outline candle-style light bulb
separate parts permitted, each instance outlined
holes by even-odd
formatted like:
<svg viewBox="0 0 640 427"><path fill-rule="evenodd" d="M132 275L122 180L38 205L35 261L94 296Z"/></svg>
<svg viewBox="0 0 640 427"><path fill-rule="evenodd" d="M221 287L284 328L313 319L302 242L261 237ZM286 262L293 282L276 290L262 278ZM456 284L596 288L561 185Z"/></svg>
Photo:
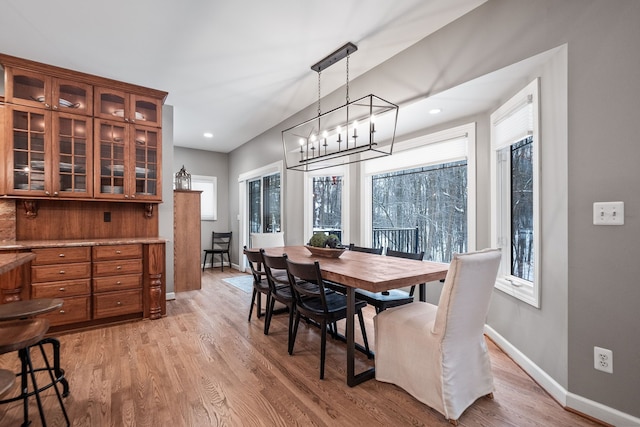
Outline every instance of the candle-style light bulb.
<svg viewBox="0 0 640 427"><path fill-rule="evenodd" d="M375 128L375 115L373 114L371 114L370 119L370 129L371 133L374 133L376 131Z"/></svg>
<svg viewBox="0 0 640 427"><path fill-rule="evenodd" d="M354 128L353 135L354 138L357 138L358 134L357 133L358 121L356 120L354 120L353 125Z"/></svg>
<svg viewBox="0 0 640 427"><path fill-rule="evenodd" d="M305 142L306 141L302 138L299 139L300 149L300 161L302 161L304 160L303 153L304 155L303 149Z"/></svg>

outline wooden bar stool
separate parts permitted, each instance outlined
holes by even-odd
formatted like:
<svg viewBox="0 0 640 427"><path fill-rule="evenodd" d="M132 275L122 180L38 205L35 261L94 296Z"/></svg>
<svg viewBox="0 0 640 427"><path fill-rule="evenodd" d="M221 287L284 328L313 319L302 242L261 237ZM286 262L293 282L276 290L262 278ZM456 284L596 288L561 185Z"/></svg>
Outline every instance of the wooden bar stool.
<svg viewBox="0 0 640 427"><path fill-rule="evenodd" d="M21 389L20 395L8 399L0 400L0 404L22 400L24 417L23 427L29 426L28 397L35 395L42 426L46 427L46 422L40 394L39 393L53 386L68 427L70 422L57 384L59 380L54 374L54 370L51 366L42 345L44 337L49 328L49 322L45 319L24 319L4 322L0 323L0 354L17 351L21 362L21 371L16 375L20 377ZM31 346L39 345L46 368L34 369L31 358ZM50 383L39 387L35 376L37 371L48 371ZM28 378L30 378L33 390L29 391Z"/></svg>

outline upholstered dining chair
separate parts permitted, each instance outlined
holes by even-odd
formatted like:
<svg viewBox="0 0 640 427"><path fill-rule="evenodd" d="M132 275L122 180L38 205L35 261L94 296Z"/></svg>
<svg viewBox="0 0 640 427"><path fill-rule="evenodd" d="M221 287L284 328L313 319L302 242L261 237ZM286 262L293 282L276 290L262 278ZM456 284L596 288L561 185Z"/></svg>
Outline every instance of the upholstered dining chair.
<svg viewBox="0 0 640 427"><path fill-rule="evenodd" d="M289 281L295 300L295 319L291 336L290 354L293 354L298 325L302 316L319 324L321 332L321 346L320 379L324 379L324 372L326 348L326 336L328 326L347 317L347 300L345 295L335 292L325 292L325 282L322 277L319 262L309 263L299 263L289 260L285 254L286 263ZM363 339L366 353L370 354L363 317L362 310L367 304L363 301L359 301L355 304Z"/></svg>
<svg viewBox="0 0 640 427"><path fill-rule="evenodd" d="M261 253L257 250L250 250L244 245L243 252L247 259L253 278L253 288L248 321L250 321L254 305L256 305L257 318L262 317L262 311L261 296L264 295L267 299L266 304L267 310L270 302L270 291L265 272L262 265L263 261Z"/></svg>
<svg viewBox="0 0 640 427"><path fill-rule="evenodd" d="M279 247L284 246L284 233L280 232L275 233L250 233L250 241L251 247L257 249L262 248Z"/></svg>
<svg viewBox="0 0 640 427"><path fill-rule="evenodd" d="M230 258L230 247L232 236L232 232L212 232L212 245L211 249L205 249L204 254L203 271L204 271L208 255L211 255L211 265L213 268L214 260L214 255L220 254L221 258L221 271L224 271L224 254L226 254L228 259L229 265L231 265Z"/></svg>
<svg viewBox="0 0 640 427"><path fill-rule="evenodd" d="M268 335L272 316L275 310L275 303L278 302L282 304L287 308L289 315L288 338L288 351L291 352L291 335L293 323L295 306L295 301L288 280L286 268L286 260L284 256L271 256L266 254L264 249L260 249L265 272L271 295L270 300L270 304L267 308L264 330L264 334Z"/></svg>
<svg viewBox="0 0 640 427"><path fill-rule="evenodd" d="M445 281L438 306L423 302L417 302L383 311L374 317L376 344L375 368L377 380L392 383L402 388L417 399L441 413L455 426L463 411L482 395L492 398L494 389L490 358L483 333L487 313L501 257L500 249L487 249L482 251L464 254L454 254Z"/></svg>
<svg viewBox="0 0 640 427"><path fill-rule="evenodd" d="M411 287L409 292L399 289L393 289L382 292L372 292L362 289L356 289L356 298L364 300L375 308L376 314L389 308L399 306L413 302L414 298L415 285ZM387 247L386 256L390 256L416 260L422 260L424 256L424 251L415 253L395 251Z"/></svg>

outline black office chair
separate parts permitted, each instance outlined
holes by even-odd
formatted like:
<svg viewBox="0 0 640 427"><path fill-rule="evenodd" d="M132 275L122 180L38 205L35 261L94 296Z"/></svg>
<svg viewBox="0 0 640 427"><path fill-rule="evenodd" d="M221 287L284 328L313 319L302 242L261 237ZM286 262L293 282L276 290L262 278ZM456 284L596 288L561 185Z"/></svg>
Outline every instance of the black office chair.
<svg viewBox="0 0 640 427"><path fill-rule="evenodd" d="M385 310L388 308L395 307L413 302L414 298L415 285L410 288L410 293L399 289L394 289L382 292L373 292L362 289L356 289L356 298L366 301L369 304L375 307L377 313ZM395 251L387 248L386 256L392 256L409 259L422 260L424 256L424 252L414 253Z"/></svg>
<svg viewBox="0 0 640 427"><path fill-rule="evenodd" d="M321 352L320 379L324 379L324 371L326 347L326 336L328 326L347 317L347 297L337 292L325 293L325 283L323 279L318 261L311 263L297 263L290 260L284 255L286 262L289 281L295 301L295 320L291 337L290 354L293 354L293 349L301 316L318 323L321 330ZM366 354L370 354L362 312L362 308L366 307L366 301L356 301L356 309L363 338Z"/></svg>
<svg viewBox="0 0 640 427"><path fill-rule="evenodd" d="M212 232L212 245L211 249L204 249L204 260L203 264L202 271L204 271L208 255L211 254L211 264L213 268L215 254L220 254L221 258L221 271L223 271L224 265L224 255L226 252L228 260L230 266L231 265L230 258L230 247L232 236L232 232L226 232L222 233L218 232Z"/></svg>
<svg viewBox="0 0 640 427"><path fill-rule="evenodd" d="M383 247L377 248L372 248L357 246L352 243L349 246L349 250L354 251L368 253L372 254L381 255L383 251Z"/></svg>

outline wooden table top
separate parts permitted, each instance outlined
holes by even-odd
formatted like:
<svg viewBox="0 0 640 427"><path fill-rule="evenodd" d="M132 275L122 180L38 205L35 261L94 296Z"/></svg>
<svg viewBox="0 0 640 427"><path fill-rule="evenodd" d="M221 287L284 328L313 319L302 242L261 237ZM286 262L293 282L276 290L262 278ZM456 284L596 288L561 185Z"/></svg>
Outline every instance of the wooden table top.
<svg viewBox="0 0 640 427"><path fill-rule="evenodd" d="M38 298L38 299L15 301L0 305L0 321L4 321L31 317L58 309L62 306L63 300L59 298ZM0 324L0 326L4 326L4 324Z"/></svg>
<svg viewBox="0 0 640 427"><path fill-rule="evenodd" d="M0 274L7 272L36 258L35 254L29 252L24 253L0 253Z"/></svg>
<svg viewBox="0 0 640 427"><path fill-rule="evenodd" d="M378 292L444 279L446 276L449 265L444 263L411 260L402 258L382 256L347 250L338 258L330 258L314 256L303 246L285 246L283 247L265 248L265 252L269 255L276 256L286 253L290 260L297 262L308 262L319 261L321 271L324 279L336 282L346 286Z"/></svg>

